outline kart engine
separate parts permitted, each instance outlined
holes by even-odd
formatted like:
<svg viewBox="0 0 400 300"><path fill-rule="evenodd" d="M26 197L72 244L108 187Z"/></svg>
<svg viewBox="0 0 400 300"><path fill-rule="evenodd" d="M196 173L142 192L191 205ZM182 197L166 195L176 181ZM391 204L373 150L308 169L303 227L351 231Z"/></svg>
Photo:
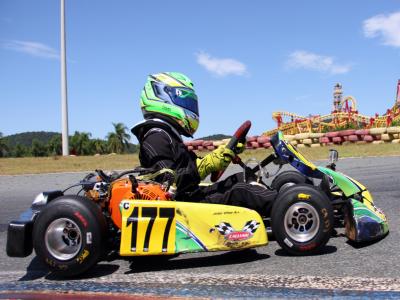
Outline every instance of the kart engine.
<svg viewBox="0 0 400 300"><path fill-rule="evenodd" d="M119 228L121 228L121 221L120 204L122 200L132 200L136 199L141 200L169 200L170 198L164 186L156 182L148 181L138 182L132 178L122 178L111 183L109 191L110 191L108 210L115 225Z"/></svg>
<svg viewBox="0 0 400 300"><path fill-rule="evenodd" d="M167 190L167 187L159 183L152 181L139 181L133 176L125 177L112 181L109 183L103 181L100 177L89 174L85 180L91 179L92 183L89 188L84 188L86 197L99 204L104 209L108 210L109 213L114 224L119 228L121 228L120 202L124 200L151 200L155 201L162 200L170 200L171 197Z"/></svg>

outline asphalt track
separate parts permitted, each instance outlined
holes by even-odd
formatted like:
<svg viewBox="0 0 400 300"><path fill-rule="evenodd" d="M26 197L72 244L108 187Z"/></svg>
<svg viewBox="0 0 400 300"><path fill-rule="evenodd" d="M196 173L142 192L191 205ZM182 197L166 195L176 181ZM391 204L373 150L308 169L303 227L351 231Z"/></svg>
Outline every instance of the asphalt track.
<svg viewBox="0 0 400 300"><path fill-rule="evenodd" d="M389 219L390 234L384 239L372 244L359 246L349 243L344 236L332 237L322 254L308 257L294 257L286 255L275 241L271 241L267 246L247 251L192 254L185 254L167 261L144 259L125 260L114 258L100 264L80 278L69 280L57 278L47 273L45 268L33 254L26 258L8 258L5 252L7 223L14 219L31 204L34 195L42 191L60 189L83 178L83 173L75 173L11 176L0 176L0 250L0 299L7 298L5 291L19 291L23 290L60 292L71 291L79 292L84 291L107 293L126 293L138 295L154 295L184 297L191 296L204 298L243 297L294 298L300 299L342 297L358 299L365 297L386 299L391 298L400 298L400 175L400 157L386 157L384 158L342 159L338 164L338 170L355 178L368 187L374 196L376 205L385 211ZM236 170L231 167L230 174Z"/></svg>

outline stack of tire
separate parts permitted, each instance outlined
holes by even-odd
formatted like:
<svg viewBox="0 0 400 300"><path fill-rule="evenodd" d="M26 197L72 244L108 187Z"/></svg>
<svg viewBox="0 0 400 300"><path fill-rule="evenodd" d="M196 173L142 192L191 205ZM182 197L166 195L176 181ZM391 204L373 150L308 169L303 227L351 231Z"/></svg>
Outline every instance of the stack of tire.
<svg viewBox="0 0 400 300"><path fill-rule="evenodd" d="M321 143L326 144L339 144L354 143L360 141L361 141L361 137L365 135L368 135L368 130L356 130L351 129L347 130L330 132L326 133L320 140Z"/></svg>
<svg viewBox="0 0 400 300"><path fill-rule="evenodd" d="M311 148L319 147L321 146L320 142L320 138L324 135L321 133L301 133L294 135L294 140L296 140L296 141L297 147L301 148L308 147L313 147Z"/></svg>
<svg viewBox="0 0 400 300"><path fill-rule="evenodd" d="M202 140L185 141L185 144L189 150L206 151L211 151L217 148L221 145L226 145L230 139L225 139L217 141ZM267 149L271 147L270 138L266 136L249 136L246 140L246 149L254 149L263 148Z"/></svg>
<svg viewBox="0 0 400 300"><path fill-rule="evenodd" d="M248 136L247 139L246 147L247 149L251 149L266 148L267 149L271 147L270 140L270 138L266 136Z"/></svg>
<svg viewBox="0 0 400 300"><path fill-rule="evenodd" d="M368 143L379 144L389 143L400 144L400 127L383 127L381 128L361 129L357 130L353 129L323 133L301 133L293 135L285 135L285 139L300 148L309 147L314 148L324 146L353 144L364 144ZM186 141L185 143L189 150L206 151L212 151L220 146L228 143L229 139L217 141L201 140ZM246 145L246 149L258 149L262 148L267 149L271 147L270 141L270 137L260 135L262 136L251 136L247 137Z"/></svg>
<svg viewBox="0 0 400 300"><path fill-rule="evenodd" d="M340 131L330 132L326 133L323 137L320 138L320 143L323 145L331 145L335 144L340 145L344 145L352 143L361 144L371 143L375 144L394 143L400 143L400 127L384 127L380 128L362 129L356 130L352 129Z"/></svg>
<svg viewBox="0 0 400 300"><path fill-rule="evenodd" d="M391 143L398 144L400 144L400 127L388 127L387 130L387 134L390 139L391 139ZM386 137L387 136L381 136L384 141Z"/></svg>

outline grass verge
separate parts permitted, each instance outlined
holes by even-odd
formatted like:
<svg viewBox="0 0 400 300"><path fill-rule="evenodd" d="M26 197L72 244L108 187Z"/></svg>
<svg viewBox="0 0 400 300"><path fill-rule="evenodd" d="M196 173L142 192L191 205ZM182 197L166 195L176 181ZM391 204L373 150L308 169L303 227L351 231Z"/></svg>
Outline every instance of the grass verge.
<svg viewBox="0 0 400 300"><path fill-rule="evenodd" d="M128 155L115 155L93 156L67 157L52 157L36 158L32 157L24 158L0 158L0 175L34 174L40 173L87 171L96 169L111 170L121 170L133 168L139 165L138 154L130 154ZM312 148L303 148L297 149L309 159L313 160L328 159L329 149L335 149L339 151L340 157L388 156L400 155L400 144L383 144L379 145L369 144L364 145L352 145ZM256 150L248 150L241 154L242 160L245 161L253 157L260 161L272 152L272 149L258 149ZM198 156L204 156L207 152L199 152Z"/></svg>
<svg viewBox="0 0 400 300"><path fill-rule="evenodd" d="M52 157L36 157L14 158L0 158L0 175L34 174L39 173L67 172L88 171L97 169L110 170L123 170L133 168L139 164L138 155L134 154L116 155L92 156L78 156L62 157L58 156Z"/></svg>

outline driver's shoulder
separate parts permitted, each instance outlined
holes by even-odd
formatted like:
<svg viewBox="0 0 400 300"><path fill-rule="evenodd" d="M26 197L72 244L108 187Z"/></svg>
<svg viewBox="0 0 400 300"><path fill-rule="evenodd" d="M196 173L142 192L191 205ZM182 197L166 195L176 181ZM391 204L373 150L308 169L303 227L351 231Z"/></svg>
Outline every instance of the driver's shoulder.
<svg viewBox="0 0 400 300"><path fill-rule="evenodd" d="M149 140L153 140L156 142L166 141L167 142L171 144L174 144L174 140L173 135L171 135L168 131L163 128L157 127L151 127L153 128L149 128L145 134L143 136L143 141Z"/></svg>

